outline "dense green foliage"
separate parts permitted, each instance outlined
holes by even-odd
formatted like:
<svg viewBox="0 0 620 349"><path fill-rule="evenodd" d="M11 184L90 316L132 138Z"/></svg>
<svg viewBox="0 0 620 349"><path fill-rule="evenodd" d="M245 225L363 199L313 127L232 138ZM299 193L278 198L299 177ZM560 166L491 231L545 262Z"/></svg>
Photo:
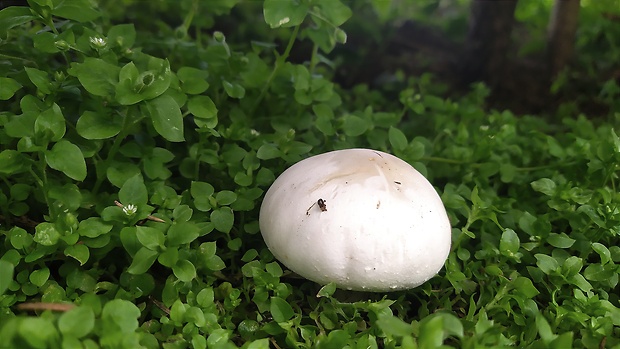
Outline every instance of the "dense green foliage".
<svg viewBox="0 0 620 349"><path fill-rule="evenodd" d="M0 348L346 348L572 348L620 348L620 195L617 191L620 156L618 85L612 80L604 84L602 95L613 111L595 122L583 115L560 115L551 119L483 109L488 89L478 84L465 97L449 100L436 94L442 89L429 76L400 78L401 90L377 91L364 86L342 91L330 78L338 65L327 54L347 37L341 27L353 13L339 0L265 1L236 4L237 0L148 2L111 1L99 9L86 0L29 0L30 7L9 7L0 12ZM414 165L438 188L453 224L453 249L441 274L415 290L383 294L350 293L296 278L273 259L259 235L258 211L263 193L283 169L310 155L350 147L368 147L388 151ZM303 64L289 61L292 46L303 42L313 48ZM214 29L215 24L236 29L226 34ZM231 15L255 22L225 21ZM585 35L579 44L595 46Z"/></svg>

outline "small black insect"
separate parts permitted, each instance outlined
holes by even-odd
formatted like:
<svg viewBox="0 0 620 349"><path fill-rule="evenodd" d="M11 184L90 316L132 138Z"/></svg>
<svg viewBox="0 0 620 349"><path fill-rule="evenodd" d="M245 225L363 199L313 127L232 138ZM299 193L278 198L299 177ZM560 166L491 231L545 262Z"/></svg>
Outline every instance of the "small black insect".
<svg viewBox="0 0 620 349"><path fill-rule="evenodd" d="M321 211L323 212L327 211L327 206L326 208L325 200L321 199L320 198L317 202L318 205Z"/></svg>

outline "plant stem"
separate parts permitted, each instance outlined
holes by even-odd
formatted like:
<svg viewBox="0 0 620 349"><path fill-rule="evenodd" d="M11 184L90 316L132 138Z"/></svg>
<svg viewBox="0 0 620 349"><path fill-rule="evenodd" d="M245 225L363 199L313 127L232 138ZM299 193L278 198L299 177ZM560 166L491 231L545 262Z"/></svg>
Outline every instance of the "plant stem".
<svg viewBox="0 0 620 349"><path fill-rule="evenodd" d="M314 71L318 62L318 46L319 45L315 44L313 46L310 63L309 70L311 77L314 73Z"/></svg>
<svg viewBox="0 0 620 349"><path fill-rule="evenodd" d="M126 121L129 119L126 112L121 114L124 118L123 122L123 126L119 134L115 138L113 143L108 153L106 158L101 165L97 170L97 179L93 187L92 191L93 195L97 194L106 177L107 170L112 160L118 151L121 145L122 141L126 138L128 134L127 130L130 129L131 124Z"/></svg>
<svg viewBox="0 0 620 349"><path fill-rule="evenodd" d="M255 111L261 102L264 98L272 82L280 68L284 65L296 40L299 31L300 25L296 25L292 33L286 48L283 54L277 57L272 71L255 102L249 114L253 115Z"/></svg>

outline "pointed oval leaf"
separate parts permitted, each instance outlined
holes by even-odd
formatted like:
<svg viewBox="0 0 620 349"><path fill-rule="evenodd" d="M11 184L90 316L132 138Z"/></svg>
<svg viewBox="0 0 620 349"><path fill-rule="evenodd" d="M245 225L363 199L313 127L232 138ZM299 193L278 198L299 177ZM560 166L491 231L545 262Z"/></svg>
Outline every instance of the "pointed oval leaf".
<svg viewBox="0 0 620 349"><path fill-rule="evenodd" d="M274 320L279 323L287 321L291 319L295 314L290 304L283 299L279 297L271 297L270 307L270 311L272 315Z"/></svg>
<svg viewBox="0 0 620 349"><path fill-rule="evenodd" d="M179 107L173 98L167 95L163 95L154 99L146 101L146 108L156 131L167 140L173 142L179 142L184 141L184 133L183 118Z"/></svg>
<svg viewBox="0 0 620 349"><path fill-rule="evenodd" d="M152 265L155 261L158 255L158 252L149 249L143 246L133 257L132 263L127 270L128 273L136 275L145 273Z"/></svg>
<svg viewBox="0 0 620 349"><path fill-rule="evenodd" d="M148 193L142 177L140 174L137 174L125 181L121 188L119 192L119 199L122 204L126 206L132 204L138 206L146 205L148 201Z"/></svg>
<svg viewBox="0 0 620 349"><path fill-rule="evenodd" d="M123 126L122 118L98 113L91 111L85 111L78 120L76 126L77 131L80 136L90 140L110 138L117 135L121 130Z"/></svg>
<svg viewBox="0 0 620 349"><path fill-rule="evenodd" d="M68 141L63 139L54 145L51 150L47 151L45 156L47 164L54 169L62 172L69 177L77 181L82 181L85 179L87 172L84 157L79 147Z"/></svg>

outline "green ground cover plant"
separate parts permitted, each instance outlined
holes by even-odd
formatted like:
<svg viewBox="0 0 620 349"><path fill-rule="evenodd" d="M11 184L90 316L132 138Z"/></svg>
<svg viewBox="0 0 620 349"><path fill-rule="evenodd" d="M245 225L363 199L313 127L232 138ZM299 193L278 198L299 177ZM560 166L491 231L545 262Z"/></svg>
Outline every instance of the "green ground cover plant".
<svg viewBox="0 0 620 349"><path fill-rule="evenodd" d="M551 118L484 109L488 88L476 84L465 97L445 98L431 76L397 77L399 91L387 93L361 85L344 91L331 78L338 65L328 54L347 39L342 26L354 13L340 0L267 1L240 3L236 0L157 2L112 1L98 6L87 0L28 0L28 7L10 7L0 10L0 348L426 348L620 348L620 196L617 189L620 160L618 85L613 79L604 84L601 96L610 106L610 114L594 119L573 110ZM389 152L411 163L435 185L446 206L453 228L453 247L447 262L439 275L415 290L382 294L350 293L297 278L279 264L265 247L258 228L258 211L263 193L285 168L310 155L351 147L367 147ZM233 16L256 19L225 34L214 26ZM312 48L301 63L290 59L291 48L302 43Z"/></svg>

